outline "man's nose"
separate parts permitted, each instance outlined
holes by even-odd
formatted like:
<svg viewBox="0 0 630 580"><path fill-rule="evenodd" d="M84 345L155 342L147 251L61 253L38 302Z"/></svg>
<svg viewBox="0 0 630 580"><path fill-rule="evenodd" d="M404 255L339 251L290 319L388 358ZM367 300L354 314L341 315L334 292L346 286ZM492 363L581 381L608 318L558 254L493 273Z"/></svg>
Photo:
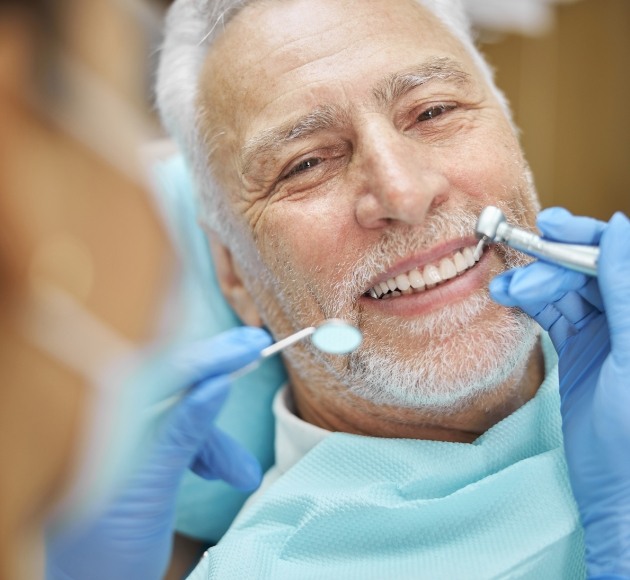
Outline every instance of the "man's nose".
<svg viewBox="0 0 630 580"><path fill-rule="evenodd" d="M356 168L360 173L358 180L360 187L355 209L356 218L361 227L374 228L382 227L396 221L411 225L421 224L430 210L444 202L448 197L449 184L446 175L440 169L436 153L429 144L423 144L416 138L407 136L390 126L385 129L382 125L372 129L357 149Z"/></svg>

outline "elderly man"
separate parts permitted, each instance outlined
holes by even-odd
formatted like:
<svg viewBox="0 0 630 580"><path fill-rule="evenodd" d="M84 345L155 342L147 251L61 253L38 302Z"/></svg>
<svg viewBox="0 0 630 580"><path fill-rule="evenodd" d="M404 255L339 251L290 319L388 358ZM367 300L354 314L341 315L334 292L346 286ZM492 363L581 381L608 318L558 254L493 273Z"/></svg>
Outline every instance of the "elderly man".
<svg viewBox="0 0 630 580"><path fill-rule="evenodd" d="M308 3L250 3L223 25L216 26L211 50L200 64L198 39L186 53L178 34L194 25L206 29L192 3L182 3L173 10L161 71L160 106L167 125L189 147L206 211L204 224L214 233L213 250L224 294L245 323L268 327L278 337L333 316L344 318L359 326L367 339L361 351L348 359L325 359L306 347L296 348L286 360L297 413L304 421L334 431L383 436L470 442L533 397L544 372L533 324L522 315L491 303L486 288L490 277L516 262L513 255L487 251L478 262L473 256L475 219L482 207L490 203L502 206L512 220L532 225L537 206L528 171L500 94L493 86L486 66L468 42L451 8L443 9L442 20L418 2L329 2L313 7ZM198 78L183 66L200 65L198 90L182 81L182 77Z"/></svg>
<svg viewBox="0 0 630 580"><path fill-rule="evenodd" d="M522 310L503 308L490 300L488 285L493 276L521 263L516 254L494 247L475 255L474 224L482 206L499 205L510 220L532 228L538 208L530 176L504 102L485 63L472 44L463 14L457 3L434 0L277 0L212 3L178 0L170 12L158 83L158 101L165 124L179 143L193 171L222 292L245 325L265 326L278 338L330 317L346 318L362 330L365 340L358 352L339 358L321 354L306 342L285 353L289 384L276 398L276 465L222 540L202 560L191 578L579 578L585 575L583 532L569 484L562 443L558 382L552 348ZM563 296L585 282L570 278L561 294L558 284L530 299L514 274L495 288L504 303L521 305L546 328L565 361L573 360L574 377L560 373L565 405L586 388L584 376L598 377L607 354L601 302L590 293L591 309ZM586 528L590 574L620 572L626 533L603 500L614 485L578 487L596 473L609 473L611 442L586 419L593 406L581 395L569 411L573 445L572 481ZM603 255L610 251L604 226L580 226L582 243L602 243ZM615 500L630 506L625 490L630 474L615 470ZM154 478L132 491L132 507L163 482ZM575 222L556 218L545 225L552 234ZM620 384L626 367L616 366L609 383ZM144 515L130 509L128 533ZM146 514L160 503L151 492ZM594 318L601 334L588 334ZM559 305L553 312L541 307L547 302ZM592 355L588 344L605 345ZM611 222L611 232L625 231Z"/></svg>
<svg viewBox="0 0 630 580"><path fill-rule="evenodd" d="M373 0L294 1L232 3L199 11L197 2L178 2L170 15L158 86L161 115L197 170L196 179L223 293L245 324L267 326L277 338L333 316L354 322L364 332L364 346L350 357L335 358L319 354L307 344L295 347L285 359L291 385L277 405L284 428L273 478L284 475L269 493L281 503L283 479L295 494L317 472L312 484L293 501L293 513L282 532L273 498L252 508L209 558L217 570L231 569L236 577L246 577L262 567L272 577L302 573L298 562L322 555L320 576L346 569L359 556L376 577L408 575L415 562L427 577L453 577L465 567L483 577L523 569L535 576L553 568L555 577L575 577L582 561L581 535L564 473L556 414L534 408L548 406L545 396L500 427L496 425L536 396L544 377L543 355L534 323L518 311L492 303L486 288L492 276L519 262L512 253L493 250L474 256L476 215L487 204L499 205L512 220L532 227L538 203L503 97L493 85L489 69L473 46L461 14L453 3ZM405 501L417 524L417 530L400 524ZM366 489L390 486L385 505ZM336 436L309 453L331 431L372 437ZM375 564L368 556L383 551L397 557ZM324 517L329 502L349 510ZM557 433L543 444L537 430ZM241 551L240 569L234 571L234 553ZM261 535L269 526L275 539L268 542ZM298 442L287 465L285 449ZM545 501L533 490L545 488ZM477 444L469 448L443 442ZM499 542L502 557L493 557ZM487 450L478 437L489 439Z"/></svg>

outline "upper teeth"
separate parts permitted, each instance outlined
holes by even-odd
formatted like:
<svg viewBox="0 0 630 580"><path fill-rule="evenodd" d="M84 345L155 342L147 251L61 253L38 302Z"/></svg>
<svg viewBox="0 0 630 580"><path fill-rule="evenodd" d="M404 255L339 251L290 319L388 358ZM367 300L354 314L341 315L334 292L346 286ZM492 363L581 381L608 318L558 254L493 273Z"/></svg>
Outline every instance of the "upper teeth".
<svg viewBox="0 0 630 580"><path fill-rule="evenodd" d="M420 292L433 287L456 276L473 267L480 258L475 253L475 245L455 252L453 256L443 258L436 264L430 264L420 268L416 268L406 273L400 274L376 285L368 291L369 295L377 299L394 297L402 295Z"/></svg>

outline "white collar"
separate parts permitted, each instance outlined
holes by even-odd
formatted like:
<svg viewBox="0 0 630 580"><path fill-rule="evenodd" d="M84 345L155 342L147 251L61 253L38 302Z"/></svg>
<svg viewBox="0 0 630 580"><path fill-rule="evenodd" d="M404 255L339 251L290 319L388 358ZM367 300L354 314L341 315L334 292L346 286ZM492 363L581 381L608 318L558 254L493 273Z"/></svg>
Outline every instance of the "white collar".
<svg viewBox="0 0 630 580"><path fill-rule="evenodd" d="M282 475L296 464L300 459L332 432L308 423L297 416L290 389L285 385L275 396L273 404L273 412L276 419L275 434L275 467Z"/></svg>

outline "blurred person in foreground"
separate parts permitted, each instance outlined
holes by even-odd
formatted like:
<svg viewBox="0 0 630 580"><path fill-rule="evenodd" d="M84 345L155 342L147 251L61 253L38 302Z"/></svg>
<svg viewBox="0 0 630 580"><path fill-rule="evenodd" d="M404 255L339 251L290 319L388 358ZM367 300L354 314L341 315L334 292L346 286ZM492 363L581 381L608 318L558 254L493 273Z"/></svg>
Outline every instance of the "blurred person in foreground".
<svg viewBox="0 0 630 580"><path fill-rule="evenodd" d="M184 313L172 283L177 274L175 255L139 172L138 148L149 136L142 82L147 49L142 8L137 2L1 0L0 11L0 366L3 374L0 401L0 579L30 580L44 576L44 534L52 538L98 512L150 449L160 449L159 437L178 436L181 423L195 431L188 441L162 461L188 466L199 446L196 436L211 442L209 412L219 404L228 384L212 385L211 401L204 400L203 428L189 416L200 403L189 397L165 411L146 416L146 411L189 386L190 396L203 399L204 387L198 384L217 369L216 345L204 351L203 364L190 358L175 367L170 356L179 329L167 319ZM249 342L243 334L227 349L241 365L268 343L266 332L258 331ZM245 476L213 473L248 489L258 484L257 463ZM219 447L246 468L248 459L224 441ZM167 547L163 557L168 562L172 523L164 525Z"/></svg>
<svg viewBox="0 0 630 580"><path fill-rule="evenodd" d="M132 168L130 174L111 164L113 159L131 158L141 136L117 131L111 119L121 111L100 107L109 97L124 104L133 115L140 110L141 87L132 81L141 65L142 53L128 11L108 2L61 2L0 1L0 262L2 273L0 332L3 381L0 409L0 443L3 466L0 478L0 576L3 580L38 577L29 568L38 562L32 549L41 543L42 522L69 487L90 422L107 409L94 409L98 397L85 375L110 362L124 345L133 349L152 337L166 274L175 266L168 241ZM112 51L106 36L95 31L116 33L120 52ZM109 92L100 103L90 100L104 86ZM90 331L91 323L104 329L101 336Z"/></svg>

